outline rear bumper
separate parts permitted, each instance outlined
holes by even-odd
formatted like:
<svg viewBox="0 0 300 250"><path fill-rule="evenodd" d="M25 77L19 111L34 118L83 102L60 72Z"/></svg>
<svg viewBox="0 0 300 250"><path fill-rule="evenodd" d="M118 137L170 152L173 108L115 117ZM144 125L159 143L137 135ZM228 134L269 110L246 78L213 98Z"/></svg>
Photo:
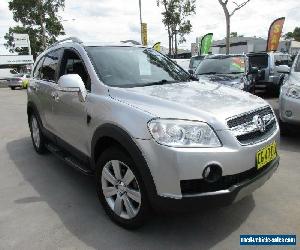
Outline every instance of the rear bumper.
<svg viewBox="0 0 300 250"><path fill-rule="evenodd" d="M264 85L268 87L274 86L278 86L281 78L280 76L275 76L277 75L273 76L274 75L270 76L267 79L259 80L256 82L256 85Z"/></svg>
<svg viewBox="0 0 300 250"><path fill-rule="evenodd" d="M161 197L157 197L154 201L153 207L155 210L172 211L189 211L198 210L202 208L225 206L229 205L238 201L249 195L254 191L263 185L273 174L277 169L279 165L279 157L278 157L270 163L268 167L253 178L244 181L238 184L234 185L227 189L213 192L201 193L202 194L185 195L180 199L176 199Z"/></svg>

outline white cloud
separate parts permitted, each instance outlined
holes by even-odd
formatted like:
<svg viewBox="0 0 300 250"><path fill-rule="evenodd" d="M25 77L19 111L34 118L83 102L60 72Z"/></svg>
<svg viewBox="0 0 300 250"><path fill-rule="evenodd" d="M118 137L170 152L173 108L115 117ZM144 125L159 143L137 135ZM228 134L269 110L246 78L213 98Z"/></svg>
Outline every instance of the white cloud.
<svg viewBox="0 0 300 250"><path fill-rule="evenodd" d="M67 36L76 36L85 41L99 40L102 41L118 41L128 39L140 40L139 25L139 15L138 0L66 0L66 5L64 10L60 14L63 20L70 20L63 22ZM292 31L300 22L300 16L299 14L300 4L299 0L251 0L244 8L240 10L232 17L231 24L231 30L247 36L267 37L267 34L270 23L276 18L285 16L286 20L283 32ZM225 20L223 11L217 0L197 0L197 5L196 14L190 19L193 26L193 32L187 36L187 43L180 46L189 48L191 43L196 37L212 31L215 39L222 39L225 35ZM148 23L148 39L152 42L160 41L167 47L167 33L162 23L161 8L157 7L156 0L142 0L142 13L143 21ZM14 25L12 15L8 9L8 0L0 0L0 43L4 42L3 36L7 31L9 26Z"/></svg>

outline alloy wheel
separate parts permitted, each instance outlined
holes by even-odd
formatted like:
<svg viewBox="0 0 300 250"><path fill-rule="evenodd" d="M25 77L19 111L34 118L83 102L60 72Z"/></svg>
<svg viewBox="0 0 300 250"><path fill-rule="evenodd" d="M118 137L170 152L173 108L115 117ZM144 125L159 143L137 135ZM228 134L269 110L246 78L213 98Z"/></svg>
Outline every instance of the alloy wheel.
<svg viewBox="0 0 300 250"><path fill-rule="evenodd" d="M106 201L109 206L114 213L124 219L131 219L135 217L138 213L140 209L141 205L141 192L136 178L134 174L130 168L124 163L118 160L111 160L105 164L102 170L101 182L102 184L102 191Z"/></svg>
<svg viewBox="0 0 300 250"><path fill-rule="evenodd" d="M40 144L40 132L38 124L36 117L32 117L31 124L32 136L34 143L37 148L39 148Z"/></svg>

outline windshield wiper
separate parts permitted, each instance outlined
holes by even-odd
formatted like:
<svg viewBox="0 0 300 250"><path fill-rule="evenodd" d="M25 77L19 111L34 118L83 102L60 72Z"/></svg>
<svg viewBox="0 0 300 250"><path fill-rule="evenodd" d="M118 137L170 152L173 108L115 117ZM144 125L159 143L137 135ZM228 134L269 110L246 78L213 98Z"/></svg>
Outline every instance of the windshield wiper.
<svg viewBox="0 0 300 250"><path fill-rule="evenodd" d="M158 85L168 84L171 83L175 83L179 81L172 81L164 79L163 79L159 81L146 83L141 86L145 86Z"/></svg>
<svg viewBox="0 0 300 250"><path fill-rule="evenodd" d="M242 74L244 72L239 72L235 71L237 72L230 72L227 74Z"/></svg>

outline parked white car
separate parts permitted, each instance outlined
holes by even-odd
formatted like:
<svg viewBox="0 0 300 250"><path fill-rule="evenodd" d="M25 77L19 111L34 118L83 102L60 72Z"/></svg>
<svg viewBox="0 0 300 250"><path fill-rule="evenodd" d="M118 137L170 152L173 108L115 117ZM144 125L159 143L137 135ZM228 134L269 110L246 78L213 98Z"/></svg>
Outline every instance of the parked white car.
<svg viewBox="0 0 300 250"><path fill-rule="evenodd" d="M285 129L284 125L289 124L295 124L300 125L300 52L294 61L293 65L291 69L288 67L283 65L278 67L278 71L288 74L288 78L283 86L282 85L279 101L279 110L281 122Z"/></svg>

